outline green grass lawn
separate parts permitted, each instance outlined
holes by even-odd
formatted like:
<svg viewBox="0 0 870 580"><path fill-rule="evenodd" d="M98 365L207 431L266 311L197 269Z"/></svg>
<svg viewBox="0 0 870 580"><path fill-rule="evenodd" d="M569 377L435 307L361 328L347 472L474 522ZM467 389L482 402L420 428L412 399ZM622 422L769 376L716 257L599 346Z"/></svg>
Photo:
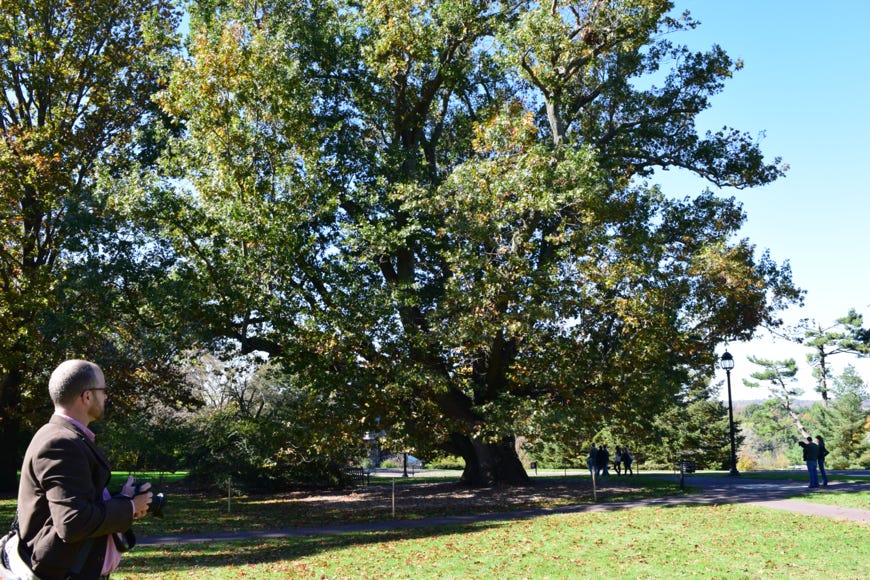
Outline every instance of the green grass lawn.
<svg viewBox="0 0 870 580"><path fill-rule="evenodd" d="M113 578L135 580L217 578L482 578L811 578L822 575L828 578L865 578L870 570L870 525L737 505L660 508L641 508L605 513L557 515L514 521L491 522L452 527L260 541L138 548L128 555Z"/></svg>
<svg viewBox="0 0 870 580"><path fill-rule="evenodd" d="M870 491L844 492L834 492L821 491L811 494L804 494L791 498L808 502L829 505L835 505L840 507L857 509L870 510Z"/></svg>
<svg viewBox="0 0 870 580"><path fill-rule="evenodd" d="M823 572L828 578L864 578L870 576L870 525L741 505L640 508L603 513L578 513L441 528L346 534L329 536L152 547L141 545L128 554L112 579L286 578L811 578ZM139 536L220 530L264 530L332 523L390 519L385 509L350 512L323 503L313 507L304 497L241 495L233 497L229 512L225 495L170 493L164 521L149 516L135 523ZM659 478L636 478L642 487L603 498L603 502L678 493L673 482ZM870 492L822 492L801 497L808 500L870 510ZM370 489L388 489L394 484L407 486L438 481L427 478L411 479L375 478ZM137 480L150 480L169 489L180 475L138 474ZM409 519L452 512L444 508L422 509L399 515ZM0 518L13 518L15 499L0 500ZM540 499L533 505L512 508L562 506L565 498ZM119 487L127 475L114 473L112 487ZM780 479L801 476L787 472L780 476L746 475Z"/></svg>

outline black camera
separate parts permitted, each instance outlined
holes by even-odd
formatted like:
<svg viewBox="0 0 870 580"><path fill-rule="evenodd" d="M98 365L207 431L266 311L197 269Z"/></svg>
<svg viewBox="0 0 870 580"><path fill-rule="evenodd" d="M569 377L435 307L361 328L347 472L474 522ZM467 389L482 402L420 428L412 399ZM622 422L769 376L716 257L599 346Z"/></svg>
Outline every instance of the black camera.
<svg viewBox="0 0 870 580"><path fill-rule="evenodd" d="M151 503L149 504L148 513L158 518L163 518L163 509L166 503L166 499L163 493L153 493ZM150 489L143 491L140 489L143 484L139 483L134 483L134 495L139 495L148 491L154 491Z"/></svg>

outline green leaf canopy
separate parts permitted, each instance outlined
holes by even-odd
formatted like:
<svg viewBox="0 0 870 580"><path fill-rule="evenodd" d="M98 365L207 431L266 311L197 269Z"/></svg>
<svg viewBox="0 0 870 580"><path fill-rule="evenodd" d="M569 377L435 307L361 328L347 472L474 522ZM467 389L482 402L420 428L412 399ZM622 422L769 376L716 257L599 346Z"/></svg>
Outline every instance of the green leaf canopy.
<svg viewBox="0 0 870 580"><path fill-rule="evenodd" d="M651 0L553 2L339 0L303 2L194 2L188 58L178 62L170 85L157 102L187 129L173 144L153 188L139 188L124 200L134 219L147 221L178 257L167 276L185 291L166 298L198 323L201 339L238 341L244 351L266 350L347 417L344 432L386 431L393 446L423 454L439 448L464 456L469 483L518 482L526 478L513 447L515 435L581 440L608 420L635 424L648 419L678 391L690 371L713 366L713 347L722 340L748 338L759 325L776 323L776 308L800 298L787 270L735 236L745 217L737 202L708 193L675 200L643 181L657 168L685 167L719 184L750 188L780 176L779 160L766 164L756 142L731 129L699 137L693 121L738 67L719 47L696 54L663 39L668 31L693 28L690 17L670 17L671 2Z"/></svg>
<svg viewBox="0 0 870 580"><path fill-rule="evenodd" d="M135 384L135 375L148 376L146 354L131 355L147 332L137 319L125 319L120 308L136 296L135 278L130 269L136 257L98 186L102 172L115 177L145 152L136 136L156 113L151 97L156 91L161 67L178 43L174 32L179 17L170 0L131 0L123 2L103 0L4 0L0 5L0 437L0 490L17 488L16 470L20 467L19 449L28 430L44 420L51 407L46 386L50 371L66 357L90 358L99 362L119 386Z"/></svg>

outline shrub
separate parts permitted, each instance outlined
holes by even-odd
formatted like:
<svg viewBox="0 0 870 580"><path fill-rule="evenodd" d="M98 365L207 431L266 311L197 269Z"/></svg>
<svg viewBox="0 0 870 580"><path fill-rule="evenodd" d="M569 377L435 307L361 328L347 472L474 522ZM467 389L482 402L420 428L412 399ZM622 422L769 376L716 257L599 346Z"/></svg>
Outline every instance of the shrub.
<svg viewBox="0 0 870 580"><path fill-rule="evenodd" d="M192 433L185 460L192 481L222 486L229 478L242 489L253 491L272 491L301 487L327 487L343 485L346 481L343 469L347 462L341 453L330 455L324 453L303 457L290 451L294 433L280 422L262 418L241 418L231 411L214 411L196 416L191 423Z"/></svg>
<svg viewBox="0 0 870 580"><path fill-rule="evenodd" d="M464 469L465 463L461 457L453 456L440 456L435 458L434 458L425 463L425 469Z"/></svg>
<svg viewBox="0 0 870 580"><path fill-rule="evenodd" d="M743 454L738 458L737 467L738 471L744 472L747 471L754 471L759 469L758 462L755 457L747 454Z"/></svg>

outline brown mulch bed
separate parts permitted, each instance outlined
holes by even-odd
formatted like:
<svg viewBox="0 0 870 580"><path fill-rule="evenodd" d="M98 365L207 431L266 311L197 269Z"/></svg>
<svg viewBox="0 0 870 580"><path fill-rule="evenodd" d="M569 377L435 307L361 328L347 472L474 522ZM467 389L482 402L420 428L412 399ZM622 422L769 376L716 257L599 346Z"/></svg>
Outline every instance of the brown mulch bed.
<svg viewBox="0 0 870 580"><path fill-rule="evenodd" d="M143 536L201 532L205 530L260 530L381 521L391 519L417 519L429 517L478 514L548 508L597 502L615 501L669 494L670 490L650 489L648 480L643 487L636 486L631 478L611 477L600 481L595 498L589 478L555 477L533 478L532 484L521 486L499 486L487 488L471 488L458 483L455 479L436 480L398 479L339 489L303 490L267 494L241 493L232 497L232 511L228 510L227 499L214 489L207 491L185 488L182 481L168 487L169 501L166 519L147 518L137 523Z"/></svg>
<svg viewBox="0 0 870 580"><path fill-rule="evenodd" d="M426 513L441 512L450 513L500 511L551 507L595 502L590 480L568 479L545 479L523 486L500 486L485 488L472 488L453 481L437 482L397 482L395 486L395 506L405 512L417 512ZM280 494L282 499L305 506L312 510L368 511L392 507L393 485L378 484L338 490L304 491ZM628 496L638 491L628 480L612 478L597 487L597 502L615 497Z"/></svg>

